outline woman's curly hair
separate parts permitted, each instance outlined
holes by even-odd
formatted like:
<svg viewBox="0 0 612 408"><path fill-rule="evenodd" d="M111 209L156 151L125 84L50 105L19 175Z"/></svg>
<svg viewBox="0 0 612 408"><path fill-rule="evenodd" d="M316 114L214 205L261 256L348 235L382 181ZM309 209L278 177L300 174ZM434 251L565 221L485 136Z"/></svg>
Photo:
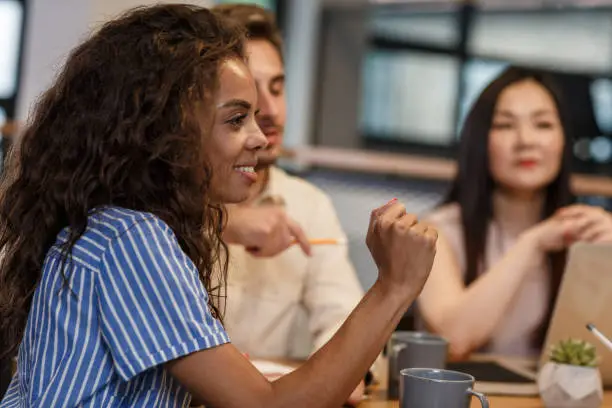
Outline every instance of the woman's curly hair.
<svg viewBox="0 0 612 408"><path fill-rule="evenodd" d="M8 355L14 352L23 334L33 295L39 283L46 254L63 228L69 227L70 237L64 249L65 262L75 243L86 229L88 216L99 207L118 206L152 213L164 220L174 231L182 248L198 268L202 282L211 295L210 307L219 318L219 298L227 267L226 249L220 238L223 215L222 205L209 201L210 170L205 161L204 151L214 113L211 101L218 86L218 69L223 61L232 58L244 58L244 39L242 30L206 9L185 5L160 5L134 9L101 27L95 34L72 52L54 85L40 98L29 124L11 153L0 187L0 304L0 354ZM211 277L218 263L222 266L221 278Z"/></svg>

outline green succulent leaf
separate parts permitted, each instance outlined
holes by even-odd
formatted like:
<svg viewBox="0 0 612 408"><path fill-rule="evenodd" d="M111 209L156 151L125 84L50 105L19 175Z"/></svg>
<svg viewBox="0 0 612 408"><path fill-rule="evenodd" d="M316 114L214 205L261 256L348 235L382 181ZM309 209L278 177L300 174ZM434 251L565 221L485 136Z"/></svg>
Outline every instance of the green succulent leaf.
<svg viewBox="0 0 612 408"><path fill-rule="evenodd" d="M549 358L551 362L562 364L589 367L596 367L599 362L599 358L597 355L596 348L590 343L583 340L572 339L561 340L556 344L552 345L549 351Z"/></svg>

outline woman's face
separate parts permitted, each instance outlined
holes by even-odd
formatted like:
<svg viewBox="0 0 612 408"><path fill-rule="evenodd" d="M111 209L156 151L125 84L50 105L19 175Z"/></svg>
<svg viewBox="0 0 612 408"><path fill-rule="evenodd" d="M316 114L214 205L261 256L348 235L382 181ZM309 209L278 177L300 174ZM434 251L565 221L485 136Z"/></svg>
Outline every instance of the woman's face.
<svg viewBox="0 0 612 408"><path fill-rule="evenodd" d="M249 195L249 189L258 177L254 170L257 163L256 151L266 146L267 142L265 137L255 121L255 108L257 104L257 93L254 81L247 67L243 61L238 59L231 59L222 63L219 72L219 88L214 101L215 112L212 130L211 138L205 147L208 161L212 169L211 192L211 197L214 201L226 203L236 203L246 200Z"/></svg>
<svg viewBox="0 0 612 408"><path fill-rule="evenodd" d="M556 178L560 170L565 140L564 133L554 99L546 89L535 80L527 79L508 86L502 91L495 107L489 137L489 146L490 170L494 181L502 188L518 194L531 194L544 188Z"/></svg>

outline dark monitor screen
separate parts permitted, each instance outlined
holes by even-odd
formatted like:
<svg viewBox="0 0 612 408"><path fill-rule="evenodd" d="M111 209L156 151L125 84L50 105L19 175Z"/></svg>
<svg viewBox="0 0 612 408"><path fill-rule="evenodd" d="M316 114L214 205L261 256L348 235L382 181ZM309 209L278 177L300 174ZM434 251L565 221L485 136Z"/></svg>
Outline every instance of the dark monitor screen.
<svg viewBox="0 0 612 408"><path fill-rule="evenodd" d="M609 175L612 160L612 7L566 9L546 8L538 9L502 8L490 10L475 8L471 19L460 19L459 9L424 13L417 7L384 8L385 13L374 13L371 17L371 39L363 70L360 128L365 146L417 154L431 154L454 158L461 127L475 100L485 87L510 64L547 70L556 78L571 120L572 146L576 163L574 171Z"/></svg>
<svg viewBox="0 0 612 408"><path fill-rule="evenodd" d="M463 66L462 74L463 92L459 99L459 111L457 129L461 129L463 123L473 104L481 93L489 84L493 80L505 69L510 65L506 62L481 59L470 59Z"/></svg>
<svg viewBox="0 0 612 408"><path fill-rule="evenodd" d="M363 133L382 140L400 140L404 142L445 146L452 142L455 128L456 104L460 64L459 59L454 56L410 50L402 53L372 52L367 54L364 62L360 128Z"/></svg>

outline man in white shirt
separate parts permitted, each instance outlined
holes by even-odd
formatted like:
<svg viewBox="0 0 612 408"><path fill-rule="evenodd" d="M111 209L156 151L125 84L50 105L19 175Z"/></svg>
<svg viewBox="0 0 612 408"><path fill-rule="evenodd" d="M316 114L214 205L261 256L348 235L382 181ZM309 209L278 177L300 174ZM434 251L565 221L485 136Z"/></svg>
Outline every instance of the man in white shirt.
<svg viewBox="0 0 612 408"><path fill-rule="evenodd" d="M258 178L248 202L229 208L229 218L224 237L227 243L240 243L244 245L231 245L226 307L224 322L233 343L244 352L256 357L283 358L301 356L296 347L304 337L300 333L309 332L313 343L307 354L316 351L330 339L364 295L354 269L349 260L345 236L330 200L321 190L306 181L288 174L275 165L281 149L286 115L284 69L281 37L273 16L262 8L251 5L221 5L213 9L246 27L249 37L247 44L248 64L258 89L258 124L270 143L259 155ZM308 239L337 239L340 245L308 245ZM352 396L351 402L359 401L363 392L363 383ZM305 315L307 322L300 323L300 317ZM309 330L300 330L305 324Z"/></svg>

